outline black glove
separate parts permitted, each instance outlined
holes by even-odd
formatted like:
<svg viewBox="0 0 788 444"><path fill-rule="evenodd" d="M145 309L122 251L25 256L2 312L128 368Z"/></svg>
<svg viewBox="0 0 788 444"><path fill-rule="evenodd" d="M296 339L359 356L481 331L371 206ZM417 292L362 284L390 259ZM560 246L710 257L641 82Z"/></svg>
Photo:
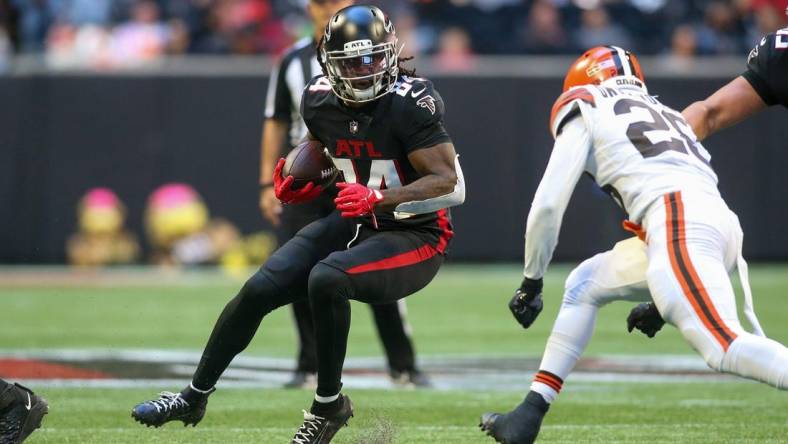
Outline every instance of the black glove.
<svg viewBox="0 0 788 444"><path fill-rule="evenodd" d="M627 319L627 327L629 332L636 328L645 334L650 338L653 338L656 334L664 325L665 321L661 316L656 306L652 303L642 303L632 309Z"/></svg>
<svg viewBox="0 0 788 444"><path fill-rule="evenodd" d="M509 308L515 318L524 328L528 328L535 320L543 308L542 295L542 289L543 283L542 279L534 280L525 278L522 283L519 289L517 289L509 303Z"/></svg>

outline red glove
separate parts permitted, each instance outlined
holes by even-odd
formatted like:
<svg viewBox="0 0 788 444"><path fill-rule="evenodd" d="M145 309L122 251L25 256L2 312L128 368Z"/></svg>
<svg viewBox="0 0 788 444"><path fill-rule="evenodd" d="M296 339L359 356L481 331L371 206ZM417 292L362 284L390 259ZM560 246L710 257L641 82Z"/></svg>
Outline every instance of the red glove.
<svg viewBox="0 0 788 444"><path fill-rule="evenodd" d="M280 158L274 170L273 177L275 196L284 204L289 204L302 203L313 199L322 193L323 189L322 186L315 186L314 182L309 182L303 187L297 190L290 189L295 177L291 175L286 178L282 178L282 170L285 164L285 158Z"/></svg>
<svg viewBox="0 0 788 444"><path fill-rule="evenodd" d="M341 217L352 218L368 215L372 216L374 226L377 228L377 221L374 214L374 208L377 203L383 200L383 196L380 191L371 189L358 183L349 183L342 182L335 184L340 190L337 198L334 200L336 207L341 213Z"/></svg>

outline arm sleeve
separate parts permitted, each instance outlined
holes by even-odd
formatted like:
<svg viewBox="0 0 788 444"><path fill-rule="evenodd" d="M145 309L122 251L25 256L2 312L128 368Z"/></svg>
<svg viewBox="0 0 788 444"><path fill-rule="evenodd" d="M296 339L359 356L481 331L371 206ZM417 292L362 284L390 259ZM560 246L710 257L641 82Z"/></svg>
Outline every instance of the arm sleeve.
<svg viewBox="0 0 788 444"><path fill-rule="evenodd" d="M747 69L742 75L751 85L765 103L770 106L778 103L778 99L776 94L772 85L772 80L769 75L770 71L770 65L774 56L775 34L770 34L762 39L752 50L748 56Z"/></svg>
<svg viewBox="0 0 788 444"><path fill-rule="evenodd" d="M444 103L438 91L433 89L430 84L418 84L413 87L412 91L418 92L419 88L424 88L423 92L414 98L411 93L407 93L401 98L405 103L404 115L408 117L400 131L400 136L407 153L420 149L451 141L442 121L445 109Z"/></svg>
<svg viewBox="0 0 788 444"><path fill-rule="evenodd" d="M289 58L284 58L281 64L277 64L273 69L270 76L266 97L265 118L270 119L285 120L289 121L291 117L291 107L292 101L290 92L285 77Z"/></svg>
<svg viewBox="0 0 788 444"><path fill-rule="evenodd" d="M564 125L561 135L556 140L548 165L536 192L528 217L525 238L525 261L524 276L531 279L542 278L551 259L558 240L562 219L574 189L585 168L591 145L591 137L583 119L573 119Z"/></svg>
<svg viewBox="0 0 788 444"><path fill-rule="evenodd" d="M452 192L448 194L420 201L410 201L399 204L395 209L396 212L407 214L424 214L459 205L463 203L465 199L465 183L464 176L459 161L459 154L455 158L455 171L457 178L457 182Z"/></svg>

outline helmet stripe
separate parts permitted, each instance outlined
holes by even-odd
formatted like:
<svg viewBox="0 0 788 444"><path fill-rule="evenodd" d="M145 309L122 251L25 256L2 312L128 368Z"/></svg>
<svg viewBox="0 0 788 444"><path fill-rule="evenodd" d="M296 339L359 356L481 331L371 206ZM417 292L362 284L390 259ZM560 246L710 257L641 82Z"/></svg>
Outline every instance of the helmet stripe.
<svg viewBox="0 0 788 444"><path fill-rule="evenodd" d="M618 75L633 75L633 71L631 68L631 63L624 64L625 60L629 61L625 51L621 48L616 46L608 46L614 53L614 57L618 71Z"/></svg>
<svg viewBox="0 0 788 444"><path fill-rule="evenodd" d="M639 75L632 61L632 56L630 52L626 51L626 59L628 63L629 67L631 71L631 75L638 77Z"/></svg>
<svg viewBox="0 0 788 444"><path fill-rule="evenodd" d="M609 46L607 47L611 50L610 54L614 62L616 67L616 71L617 75L623 75L624 73L623 68L622 61L616 50L614 46Z"/></svg>

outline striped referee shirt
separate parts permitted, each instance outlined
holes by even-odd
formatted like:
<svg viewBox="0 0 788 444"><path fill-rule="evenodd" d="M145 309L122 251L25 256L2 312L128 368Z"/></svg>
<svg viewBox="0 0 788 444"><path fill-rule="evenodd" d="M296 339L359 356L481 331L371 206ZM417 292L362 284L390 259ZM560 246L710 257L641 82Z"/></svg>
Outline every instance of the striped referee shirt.
<svg viewBox="0 0 788 444"><path fill-rule="evenodd" d="M299 113L303 89L310 79L322 72L316 57L316 43L313 38L308 37L298 41L286 51L280 63L272 70L267 91L265 117L287 122L289 127L289 138L290 146L296 146L301 139L306 135L307 129Z"/></svg>

